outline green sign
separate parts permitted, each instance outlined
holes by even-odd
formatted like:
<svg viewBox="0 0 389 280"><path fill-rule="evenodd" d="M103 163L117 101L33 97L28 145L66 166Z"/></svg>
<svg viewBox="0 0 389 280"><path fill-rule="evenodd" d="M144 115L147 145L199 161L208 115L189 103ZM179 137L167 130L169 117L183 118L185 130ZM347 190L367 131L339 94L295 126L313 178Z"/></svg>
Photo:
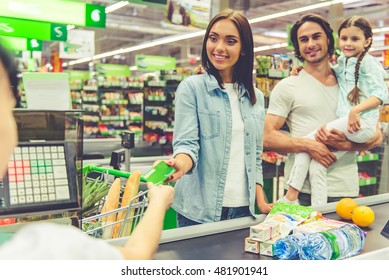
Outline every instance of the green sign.
<svg viewBox="0 0 389 280"><path fill-rule="evenodd" d="M129 77L131 76L131 72L129 68L130 67L126 65L108 64L96 64L96 70L98 73L99 74L107 76L120 76Z"/></svg>
<svg viewBox="0 0 389 280"><path fill-rule="evenodd" d="M27 50L36 51L42 51L42 42L41 40L33 39L26 39L27 43Z"/></svg>
<svg viewBox="0 0 389 280"><path fill-rule="evenodd" d="M154 6L159 6L159 7L167 5L167 0L129 0L130 3L134 3L143 5Z"/></svg>
<svg viewBox="0 0 389 280"><path fill-rule="evenodd" d="M63 71L69 73L69 79L72 80L87 80L89 79L91 74L90 73L89 71L84 71L73 70L69 71Z"/></svg>
<svg viewBox="0 0 389 280"><path fill-rule="evenodd" d="M67 41L67 30L66 25L55 24L28 20L24 20L4 17L0 17L0 35L2 35L14 37L31 38L50 41L52 40L59 41Z"/></svg>
<svg viewBox="0 0 389 280"><path fill-rule="evenodd" d="M168 70L172 70L176 69L176 59L173 57L160 56L142 55L136 55L135 58L135 63L139 71L149 71Z"/></svg>
<svg viewBox="0 0 389 280"><path fill-rule="evenodd" d="M41 0L0 0L0 16L23 19L64 24L70 24L78 26L105 27L106 20L105 7L98 5L87 4L82 2L58 0L43 1Z"/></svg>
<svg viewBox="0 0 389 280"><path fill-rule="evenodd" d="M100 27L105 28L106 18L105 7L96 5L88 4L86 4L85 9L86 9L85 18L85 26Z"/></svg>
<svg viewBox="0 0 389 280"><path fill-rule="evenodd" d="M6 49L16 51L26 50L35 51L42 51L42 42L41 40L33 39L20 38L12 37L0 36L0 44L4 46Z"/></svg>

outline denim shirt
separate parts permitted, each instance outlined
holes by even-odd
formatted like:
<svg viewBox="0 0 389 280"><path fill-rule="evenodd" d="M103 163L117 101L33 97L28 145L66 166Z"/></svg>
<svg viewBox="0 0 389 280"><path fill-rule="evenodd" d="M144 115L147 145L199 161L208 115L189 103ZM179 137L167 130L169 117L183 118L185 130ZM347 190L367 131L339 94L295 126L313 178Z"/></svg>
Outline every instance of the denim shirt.
<svg viewBox="0 0 389 280"><path fill-rule="evenodd" d="M177 88L175 102L175 121L173 139L174 156L181 153L187 154L192 158L193 168L175 183L175 197L172 207L183 216L200 223L220 221L229 157L234 157L230 153L230 149L232 134L232 114L228 93L220 88L214 76L207 74L197 75L186 78ZM240 85L239 92L240 108L245 127L244 144L244 158L249 194L250 212L255 216L255 203L256 183L263 185L262 162L260 156L263 150L263 132L265 111L263 94L255 88L257 100L255 106L251 105L248 92Z"/></svg>
<svg viewBox="0 0 389 280"><path fill-rule="evenodd" d="M366 54L364 58L362 59L359 70L358 86L360 90L360 101L363 101L371 96L375 96L385 103L388 99L388 91L387 86L384 80L386 73L381 63L369 54ZM347 99L348 93L354 88L355 82L355 76L354 74L357 61L358 58L354 57L347 58L342 54L338 59L338 64L333 68L334 70L340 87L340 91L338 99L337 112L336 111L338 117L343 117L348 115L348 113L352 106ZM378 118L379 113L378 108L374 108L361 113L361 117L374 117Z"/></svg>

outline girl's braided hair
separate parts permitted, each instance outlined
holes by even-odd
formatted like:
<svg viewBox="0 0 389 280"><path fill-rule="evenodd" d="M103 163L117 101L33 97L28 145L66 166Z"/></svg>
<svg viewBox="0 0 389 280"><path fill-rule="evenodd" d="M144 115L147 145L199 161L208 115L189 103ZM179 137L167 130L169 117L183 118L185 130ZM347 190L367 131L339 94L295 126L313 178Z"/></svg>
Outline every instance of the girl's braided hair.
<svg viewBox="0 0 389 280"><path fill-rule="evenodd" d="M362 30L366 39L371 38L370 44L366 47L359 57L356 64L354 76L355 76L355 83L354 88L350 92L347 97L348 101L353 105L359 104L359 89L357 85L359 77L359 70L361 62L364 57L369 50L372 44L372 40L373 36L372 27L368 20L360 16L355 15L350 17L343 22L340 26L338 30L338 35L340 38L340 33L342 29L354 26Z"/></svg>

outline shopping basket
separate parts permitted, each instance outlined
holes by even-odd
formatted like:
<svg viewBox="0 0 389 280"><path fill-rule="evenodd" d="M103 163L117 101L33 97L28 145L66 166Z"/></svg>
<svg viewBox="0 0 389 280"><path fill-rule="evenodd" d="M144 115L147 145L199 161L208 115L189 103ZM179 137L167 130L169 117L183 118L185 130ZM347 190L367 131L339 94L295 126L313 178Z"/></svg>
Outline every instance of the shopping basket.
<svg viewBox="0 0 389 280"><path fill-rule="evenodd" d="M105 195L93 205L92 211L82 212L81 227L85 233L96 238L111 239L130 235L144 214L148 204L147 194L148 190L144 191L141 191L131 199L129 204L130 205L100 214L105 201L107 195ZM110 186L109 177L110 176L129 178L132 174L128 172L124 172L107 168L99 167L91 169L89 168L83 169L84 176L86 177L84 183L98 180L105 181L106 185L106 194ZM101 173L101 177L93 179L88 177L90 171ZM116 218L111 222L107 222L109 217L114 217ZM121 196L123 195L124 187L122 184L121 189ZM121 216L123 218L116 219Z"/></svg>

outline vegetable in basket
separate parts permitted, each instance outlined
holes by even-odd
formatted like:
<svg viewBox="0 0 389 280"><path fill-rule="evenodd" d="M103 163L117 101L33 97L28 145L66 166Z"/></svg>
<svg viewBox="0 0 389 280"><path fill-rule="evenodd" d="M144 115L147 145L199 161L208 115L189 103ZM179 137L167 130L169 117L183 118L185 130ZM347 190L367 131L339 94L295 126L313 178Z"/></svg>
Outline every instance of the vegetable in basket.
<svg viewBox="0 0 389 280"><path fill-rule="evenodd" d="M98 211L98 204L108 193L110 187L106 181L102 181L98 178L88 181L86 175L84 175L82 185L82 213L83 217L87 217L91 214L96 214Z"/></svg>

